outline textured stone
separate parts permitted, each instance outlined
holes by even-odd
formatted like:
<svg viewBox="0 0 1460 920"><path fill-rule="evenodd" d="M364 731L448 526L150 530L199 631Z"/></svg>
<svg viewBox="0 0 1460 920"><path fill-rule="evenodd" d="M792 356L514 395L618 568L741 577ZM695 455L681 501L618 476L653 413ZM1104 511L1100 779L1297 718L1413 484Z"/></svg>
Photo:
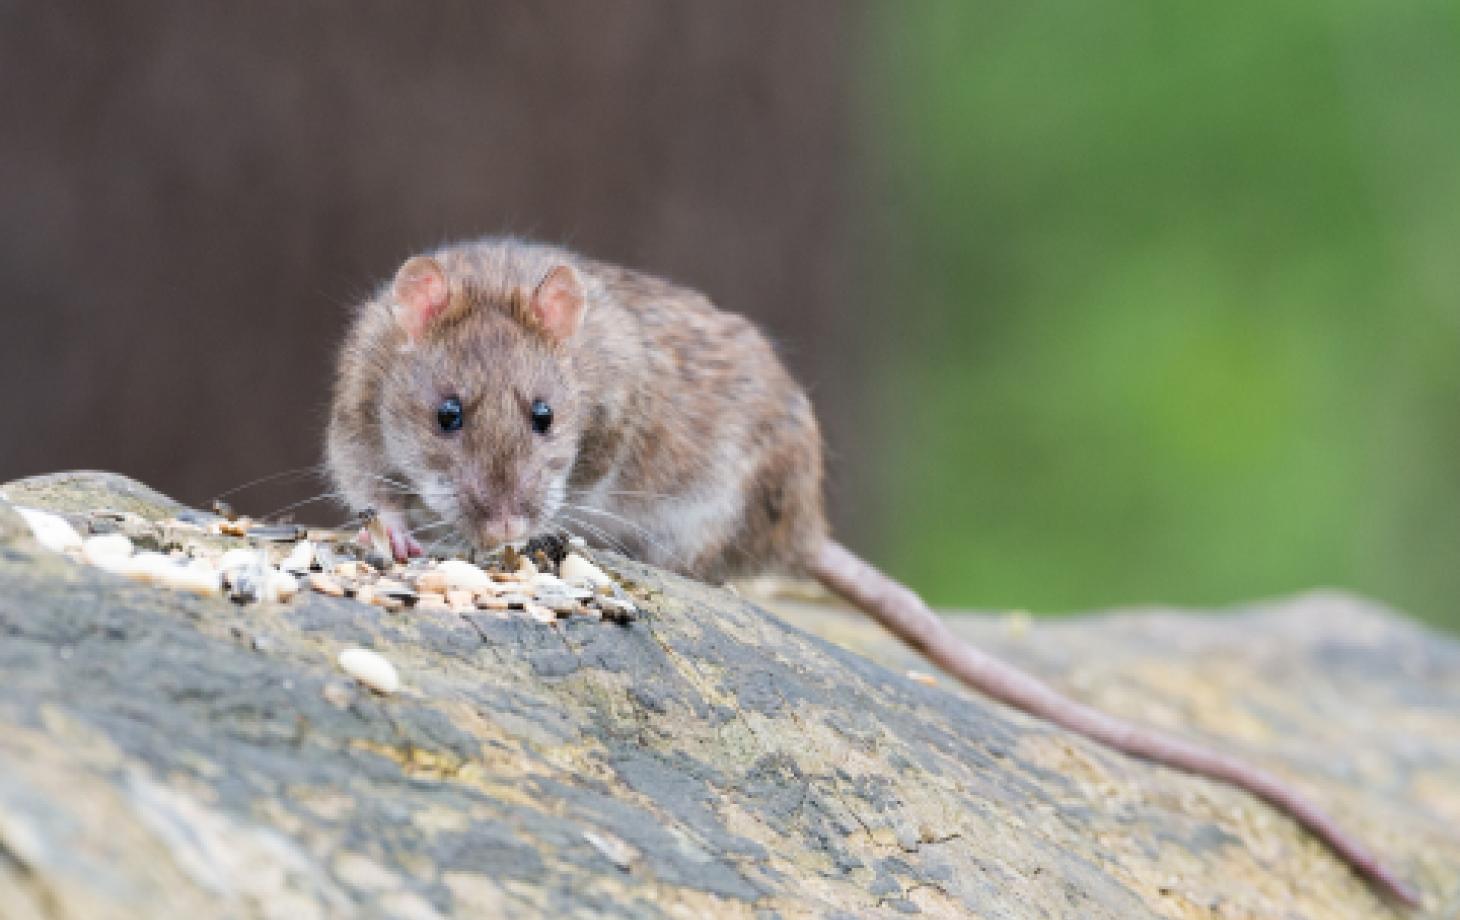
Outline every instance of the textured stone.
<svg viewBox="0 0 1460 920"><path fill-rule="evenodd" d="M639 618L627 626L573 617L550 629L519 619L416 609L397 613L311 592L286 605L250 608L127 582L16 540L0 549L0 917L391 915L841 917L1215 917L1353 918L1389 915L1361 881L1291 822L1239 791L1129 759L960 690L945 678L932 688L905 675L924 664L857 618L827 608L789 604L776 617L743 598L598 553L599 562L635 583ZM1453 917L1460 886L1460 645L1347 595L1316 594L1212 617L1153 611L1007 629L1002 618L958 617L959 631L1106 709L1215 743L1296 780L1426 892L1426 917ZM410 675L407 687L387 698L342 683L335 657L351 645L373 648ZM91 481L80 482L98 508L119 500Z"/></svg>

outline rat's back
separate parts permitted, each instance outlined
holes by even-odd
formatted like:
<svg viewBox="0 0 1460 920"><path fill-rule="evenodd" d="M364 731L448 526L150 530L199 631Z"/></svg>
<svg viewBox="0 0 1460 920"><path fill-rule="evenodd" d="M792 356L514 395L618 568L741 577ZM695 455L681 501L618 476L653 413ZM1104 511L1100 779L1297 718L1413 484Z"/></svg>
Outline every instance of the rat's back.
<svg viewBox="0 0 1460 920"><path fill-rule="evenodd" d="M672 569L710 579L772 571L802 572L825 537L820 433L809 398L789 374L762 333L744 317L719 309L701 294L648 274L579 258L577 265L590 282L590 306L573 354L586 382L599 388L616 424L595 427L585 438L571 481L587 505L630 519L612 534L642 557ZM584 512L584 518L600 528L611 518ZM601 355L632 355L629 368Z"/></svg>

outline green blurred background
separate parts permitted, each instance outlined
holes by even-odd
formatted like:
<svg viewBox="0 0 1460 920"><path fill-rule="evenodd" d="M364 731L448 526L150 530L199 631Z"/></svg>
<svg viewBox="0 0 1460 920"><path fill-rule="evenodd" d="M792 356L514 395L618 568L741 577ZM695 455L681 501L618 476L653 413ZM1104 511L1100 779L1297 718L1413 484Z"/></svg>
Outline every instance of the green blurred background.
<svg viewBox="0 0 1460 920"><path fill-rule="evenodd" d="M938 604L1060 612L1146 602L1216 605L1324 585L1360 590L1451 628L1460 628L1460 5L1294 1L1193 5L915 3L871 7L863 126L886 185L885 279L875 298L899 359L875 390L887 429L879 441L888 505L880 557Z"/></svg>

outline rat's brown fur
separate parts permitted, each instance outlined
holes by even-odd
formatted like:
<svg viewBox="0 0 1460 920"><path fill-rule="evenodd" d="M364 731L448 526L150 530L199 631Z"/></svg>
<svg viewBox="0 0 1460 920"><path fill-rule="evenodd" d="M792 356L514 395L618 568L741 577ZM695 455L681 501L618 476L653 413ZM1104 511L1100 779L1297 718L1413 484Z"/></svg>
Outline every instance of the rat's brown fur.
<svg viewBox="0 0 1460 920"><path fill-rule="evenodd" d="M543 480L566 469L567 504L555 519L611 535L613 542L640 559L707 580L772 570L803 572L825 536L820 435L810 403L751 323L712 306L702 295L647 275L587 260L555 247L492 239L432 253L452 281L452 308L420 341L411 344L397 321L388 288L363 306L341 353L327 457L341 492L352 506L400 512L418 527L461 516L458 510L426 507L443 492L517 493L539 526L554 524ZM580 333L558 345L535 333L526 303L535 285L557 264L573 265L586 284L589 304ZM459 438L444 439L435 429L433 408L441 397L469 389L477 404ZM533 439L511 402L539 397L551 403L556 417L550 438ZM411 484L431 497L403 496L380 476ZM436 481L421 489L422 474Z"/></svg>
<svg viewBox="0 0 1460 920"><path fill-rule="evenodd" d="M1415 894L1301 795L1270 775L1228 757L1128 724L1066 698L1038 680L959 642L917 596L830 540L823 508L821 439L811 405L759 332L744 318L718 310L700 294L650 276L582 258L559 248L510 240L486 240L443 248L431 254L450 282L450 305L419 334L408 334L389 287L363 306L341 353L328 441L328 462L341 492L352 506L379 509L391 527L446 528L474 546L486 542L479 521L507 509L542 529L563 525L603 539L648 562L706 580L773 570L811 574L973 688L1125 752L1234 783L1285 809L1384 890L1411 904ZM583 281L587 306L581 329L562 342L545 333L533 311L533 292L551 270L569 265ZM454 394L469 408L463 430L445 437L435 426L435 405ZM525 406L538 397L552 404L556 419L548 436L534 435L526 423Z"/></svg>

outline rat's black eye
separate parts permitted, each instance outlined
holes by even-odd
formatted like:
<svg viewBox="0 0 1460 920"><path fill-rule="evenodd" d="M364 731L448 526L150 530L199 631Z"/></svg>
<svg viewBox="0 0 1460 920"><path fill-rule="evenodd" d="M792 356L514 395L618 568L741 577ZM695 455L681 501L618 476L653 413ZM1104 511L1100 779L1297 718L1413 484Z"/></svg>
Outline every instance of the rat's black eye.
<svg viewBox="0 0 1460 920"><path fill-rule="evenodd" d="M534 431L539 434L545 434L551 426L553 419L553 413L551 408L544 400L538 399L533 401L530 411L531 423Z"/></svg>
<svg viewBox="0 0 1460 920"><path fill-rule="evenodd" d="M454 395L443 400L437 408L436 419L441 430L446 433L458 431L462 426L464 419L464 411L460 399Z"/></svg>

